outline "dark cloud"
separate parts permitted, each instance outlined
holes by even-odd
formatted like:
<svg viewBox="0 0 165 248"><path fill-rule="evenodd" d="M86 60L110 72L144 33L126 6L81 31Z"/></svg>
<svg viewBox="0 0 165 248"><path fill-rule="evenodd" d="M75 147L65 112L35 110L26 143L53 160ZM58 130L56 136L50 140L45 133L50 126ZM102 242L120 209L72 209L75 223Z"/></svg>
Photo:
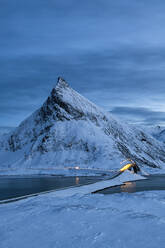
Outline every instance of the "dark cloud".
<svg viewBox="0 0 165 248"><path fill-rule="evenodd" d="M123 106L129 110L125 114L125 119L132 116L136 122L141 121L142 113L138 114L137 110L146 108L151 112L148 118L142 120L146 123L156 123L165 121L162 114L154 118L156 111L163 114L165 85L165 37L164 32L165 12L165 2L158 0L156 5L153 0L149 2L138 0L111 0L81 1L51 0L47 1L43 0L28 1L16 0L0 0L0 113L0 125L8 125L9 120L12 125L16 125L29 114L41 105L54 85L58 76L63 76L74 88L94 102L121 117L121 111L117 112L116 106ZM131 106L135 111L131 112Z"/></svg>
<svg viewBox="0 0 165 248"><path fill-rule="evenodd" d="M146 125L146 124L151 125L156 124L160 124L160 125L165 123L165 112L161 111L153 111L147 108L131 107L114 107L110 112L115 115L126 121L126 120L130 120L128 121L133 124L136 123Z"/></svg>

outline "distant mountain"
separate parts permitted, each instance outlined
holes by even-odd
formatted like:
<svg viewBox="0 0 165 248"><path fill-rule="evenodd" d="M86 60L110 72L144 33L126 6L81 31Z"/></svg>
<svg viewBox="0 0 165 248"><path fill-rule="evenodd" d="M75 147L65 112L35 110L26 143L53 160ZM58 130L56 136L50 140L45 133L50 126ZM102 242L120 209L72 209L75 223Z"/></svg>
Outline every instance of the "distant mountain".
<svg viewBox="0 0 165 248"><path fill-rule="evenodd" d="M4 168L30 168L43 168L56 167L73 166L78 165L82 167L107 168L112 169L120 166L120 161L127 158L135 160L139 166L161 167L165 162L165 149L163 144L144 132L127 124L124 124L117 120L109 113L96 106L71 88L62 78L58 78L57 86L52 89L51 93L42 106L10 133L0 139L0 166Z"/></svg>
<svg viewBox="0 0 165 248"><path fill-rule="evenodd" d="M139 129L141 129L146 133L147 133L159 141L164 142L165 144L165 128L164 126L160 126L159 125L155 126L139 126Z"/></svg>
<svg viewBox="0 0 165 248"><path fill-rule="evenodd" d="M156 139L165 143L165 128L162 130L154 136Z"/></svg>
<svg viewBox="0 0 165 248"><path fill-rule="evenodd" d="M14 127L0 127L0 136L8 133L12 131L13 129L14 131Z"/></svg>

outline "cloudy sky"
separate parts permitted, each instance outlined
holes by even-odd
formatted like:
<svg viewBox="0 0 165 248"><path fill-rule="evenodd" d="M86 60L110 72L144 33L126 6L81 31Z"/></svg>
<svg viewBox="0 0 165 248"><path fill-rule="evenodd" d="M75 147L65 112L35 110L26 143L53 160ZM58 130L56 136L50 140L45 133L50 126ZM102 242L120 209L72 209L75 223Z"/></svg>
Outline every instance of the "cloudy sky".
<svg viewBox="0 0 165 248"><path fill-rule="evenodd" d="M0 126L16 126L41 105L55 84L58 76L62 76L76 90L100 106L111 112L120 119L133 123L149 125L165 125L165 27L165 0L86 0L81 1L75 0L0 0Z"/></svg>

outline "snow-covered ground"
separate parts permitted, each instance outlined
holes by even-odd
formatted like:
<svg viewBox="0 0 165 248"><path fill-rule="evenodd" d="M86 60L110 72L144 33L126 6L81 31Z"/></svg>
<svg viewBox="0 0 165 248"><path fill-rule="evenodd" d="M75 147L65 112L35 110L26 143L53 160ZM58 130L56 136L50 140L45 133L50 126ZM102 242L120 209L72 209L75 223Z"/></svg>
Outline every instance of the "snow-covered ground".
<svg viewBox="0 0 165 248"><path fill-rule="evenodd" d="M113 175L116 171L112 170L94 169L87 168L87 169L82 168L78 169L76 169L73 167L64 168L58 167L54 167L56 168L45 168L47 169L41 168L35 169L31 168L27 169L26 168L16 169L0 169L0 173L1 177L3 175L54 175L71 176L90 176L105 175L109 176ZM159 172L161 171L159 170L158 170Z"/></svg>
<svg viewBox="0 0 165 248"><path fill-rule="evenodd" d="M61 248L68 247L72 248L101 247L106 248L143 247L147 248L164 247L165 239L164 231L165 227L165 191L143 192L131 194L125 193L110 195L94 194L90 194L90 191L100 187L102 184L113 184L120 183L127 178L140 179L140 177L135 175L129 175L126 172L119 177L111 181L95 183L94 185L83 186L78 188L71 188L67 190L62 190L47 194L11 203L0 205L0 248L7 248L14 247L35 248L42 247L46 248L50 247Z"/></svg>
<svg viewBox="0 0 165 248"><path fill-rule="evenodd" d="M28 168L6 169L0 168L0 176L11 175L53 175L70 176L107 176L111 177L112 176L119 171L119 170L123 165L122 166L119 162L118 168L114 170L104 169L98 168L85 168L77 167L80 169L76 169L76 167L58 167L38 168ZM142 168L140 169L142 174L144 175L149 174L161 174L165 173L165 168L160 168L162 169L156 168L149 168L145 167L144 169Z"/></svg>

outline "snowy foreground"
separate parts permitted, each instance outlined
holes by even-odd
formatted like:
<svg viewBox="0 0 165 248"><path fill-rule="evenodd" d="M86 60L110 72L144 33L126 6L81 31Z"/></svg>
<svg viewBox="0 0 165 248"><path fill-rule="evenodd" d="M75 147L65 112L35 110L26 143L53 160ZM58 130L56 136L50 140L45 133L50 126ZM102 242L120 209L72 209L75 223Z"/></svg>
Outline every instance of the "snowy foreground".
<svg viewBox="0 0 165 248"><path fill-rule="evenodd" d="M119 177L110 181L100 182L90 185L58 191L6 204L0 204L0 247L3 248L15 247L34 248L38 247L63 248L67 247L71 248L92 247L116 248L125 247L164 247L165 239L164 231L165 229L165 196L164 191L144 192L131 194L125 193L110 195L94 194L90 194L90 192L99 188L112 185L119 184L128 179L129 180L141 179L141 176L133 175L127 172Z"/></svg>

